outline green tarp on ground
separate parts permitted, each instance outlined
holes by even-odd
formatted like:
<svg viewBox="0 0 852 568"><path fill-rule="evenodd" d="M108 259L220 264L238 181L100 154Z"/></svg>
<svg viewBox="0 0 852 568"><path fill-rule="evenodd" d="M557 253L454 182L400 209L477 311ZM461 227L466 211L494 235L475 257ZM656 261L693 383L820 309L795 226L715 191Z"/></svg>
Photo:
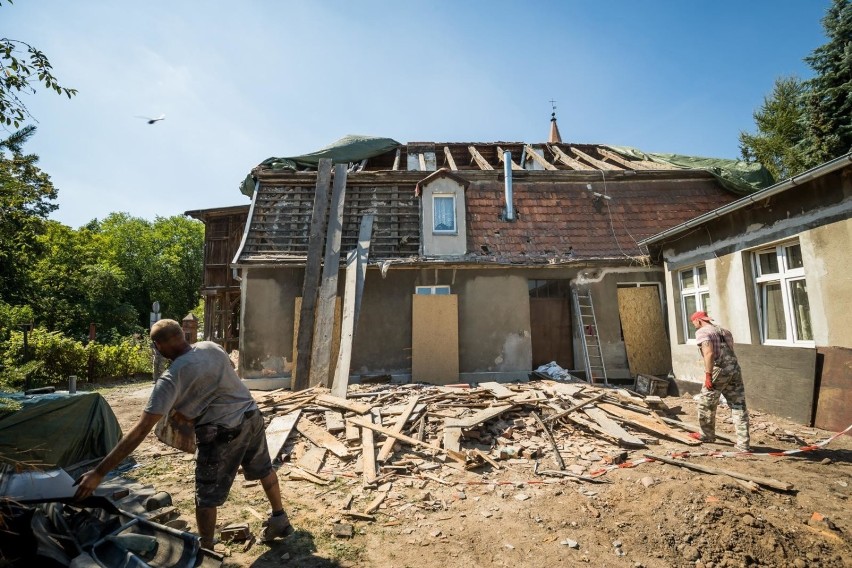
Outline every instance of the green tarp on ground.
<svg viewBox="0 0 852 568"><path fill-rule="evenodd" d="M0 462L21 462L44 467L56 466L65 468L81 462L103 457L117 444L122 435L119 424L110 406L99 393L63 394L59 393L27 397L0 393L0 396L21 402L23 408L0 420Z"/></svg>
<svg viewBox="0 0 852 568"><path fill-rule="evenodd" d="M681 168L705 170L714 175L725 188L737 194L746 195L765 188L775 183L770 173L760 163L750 163L738 160L700 157L663 153L648 153L631 147L606 145L605 147L627 158L651 161L676 166Z"/></svg>
<svg viewBox="0 0 852 568"><path fill-rule="evenodd" d="M325 158L330 158L334 164L357 162L380 155L399 147L400 143L390 138L374 137L358 135L347 135L326 147L314 152L300 156L276 158L272 157L263 161L259 166L266 169L287 169L296 171L300 168L316 168L320 159ZM253 196L255 181L250 173L241 185L241 192L249 197Z"/></svg>

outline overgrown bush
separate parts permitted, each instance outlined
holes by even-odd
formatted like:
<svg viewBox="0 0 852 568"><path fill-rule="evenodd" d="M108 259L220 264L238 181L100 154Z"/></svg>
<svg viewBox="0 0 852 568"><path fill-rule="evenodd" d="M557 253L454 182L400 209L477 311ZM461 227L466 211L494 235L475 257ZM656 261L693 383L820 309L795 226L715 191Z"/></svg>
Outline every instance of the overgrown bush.
<svg viewBox="0 0 852 568"><path fill-rule="evenodd" d="M28 360L24 363L23 332L12 331L7 341L0 343L0 391L12 392L22 390L28 382L29 388L51 385L65 385L69 375L76 375L79 381L88 380L95 382L129 377L139 373L151 372L151 351L142 339L128 338L112 345L91 342L85 345L58 332L49 332L36 327L28 334Z"/></svg>

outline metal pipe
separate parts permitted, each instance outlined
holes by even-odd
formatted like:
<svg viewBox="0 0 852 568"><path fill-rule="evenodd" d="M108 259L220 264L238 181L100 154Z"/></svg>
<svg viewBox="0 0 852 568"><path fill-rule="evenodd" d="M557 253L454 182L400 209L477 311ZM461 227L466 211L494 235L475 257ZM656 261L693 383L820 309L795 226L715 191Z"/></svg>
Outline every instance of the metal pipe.
<svg viewBox="0 0 852 568"><path fill-rule="evenodd" d="M505 218L508 221L513 221L514 219L512 180L512 165L511 152L505 151L503 155L504 167L505 199L506 203Z"/></svg>

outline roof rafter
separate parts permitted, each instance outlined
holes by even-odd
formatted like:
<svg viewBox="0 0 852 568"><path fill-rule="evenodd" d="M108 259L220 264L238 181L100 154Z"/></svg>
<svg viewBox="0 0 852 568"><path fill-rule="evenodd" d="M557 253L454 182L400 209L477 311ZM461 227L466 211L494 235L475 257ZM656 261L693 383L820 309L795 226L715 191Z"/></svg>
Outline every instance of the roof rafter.
<svg viewBox="0 0 852 568"><path fill-rule="evenodd" d="M575 170L588 171L596 169L589 165L582 163L568 155L557 146L554 144L548 144L548 146L558 160Z"/></svg>
<svg viewBox="0 0 852 568"><path fill-rule="evenodd" d="M587 161L591 164L602 170L622 170L623 168L596 159L583 152L575 147L571 146L570 149L572 151L578 156L583 159Z"/></svg>
<svg viewBox="0 0 852 568"><path fill-rule="evenodd" d="M456 165L455 161L450 150L448 146L443 147L446 160L450 167L451 171L457 171L458 169Z"/></svg>
<svg viewBox="0 0 852 568"><path fill-rule="evenodd" d="M648 167L640 161L632 161L628 160L614 152L610 151L605 148L599 146L597 149L600 154L613 161L629 168L643 170L648 169Z"/></svg>
<svg viewBox="0 0 852 568"><path fill-rule="evenodd" d="M525 145L526 151L526 156L534 161L543 167L547 170L557 170L556 166L548 162L543 157L539 155L530 144Z"/></svg>
<svg viewBox="0 0 852 568"><path fill-rule="evenodd" d="M473 145L469 145L468 149L473 159L481 170L492 170L494 169L488 162L479 152Z"/></svg>
<svg viewBox="0 0 852 568"><path fill-rule="evenodd" d="M496 148L499 160L505 163L504 153L505 153L503 149L498 145ZM510 159L511 167L512 170L522 170L525 169L521 166L517 165L514 161Z"/></svg>

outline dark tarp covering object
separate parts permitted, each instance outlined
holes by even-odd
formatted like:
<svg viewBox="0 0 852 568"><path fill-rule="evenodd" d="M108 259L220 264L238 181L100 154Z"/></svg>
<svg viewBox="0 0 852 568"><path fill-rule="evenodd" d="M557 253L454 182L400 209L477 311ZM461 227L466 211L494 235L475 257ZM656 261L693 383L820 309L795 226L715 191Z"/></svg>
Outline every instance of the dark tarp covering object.
<svg viewBox="0 0 852 568"><path fill-rule="evenodd" d="M23 408L0 420L0 461L32 464L41 467L55 466L65 468L85 461L104 457L115 447L122 435L118 421L106 400L98 393L67 394L57 393L32 397L5 394L1 396L22 402Z"/></svg>
<svg viewBox="0 0 852 568"><path fill-rule="evenodd" d="M333 164L357 162L386 153L399 147L401 143L389 138L355 135L348 135L319 150L305 155L290 157L271 157L260 163L258 167L264 169L296 171L300 168L317 168L320 159L325 158L332 159ZM241 184L241 192L249 197L253 195L255 183L253 175L249 174Z"/></svg>
<svg viewBox="0 0 852 568"><path fill-rule="evenodd" d="M708 171L728 190L739 195L747 195L768 187L775 183L770 173L764 166L757 162L751 163L738 160L700 157L667 153L649 153L631 147L606 145L605 147L627 158L643 160L666 164L685 169L696 169Z"/></svg>

